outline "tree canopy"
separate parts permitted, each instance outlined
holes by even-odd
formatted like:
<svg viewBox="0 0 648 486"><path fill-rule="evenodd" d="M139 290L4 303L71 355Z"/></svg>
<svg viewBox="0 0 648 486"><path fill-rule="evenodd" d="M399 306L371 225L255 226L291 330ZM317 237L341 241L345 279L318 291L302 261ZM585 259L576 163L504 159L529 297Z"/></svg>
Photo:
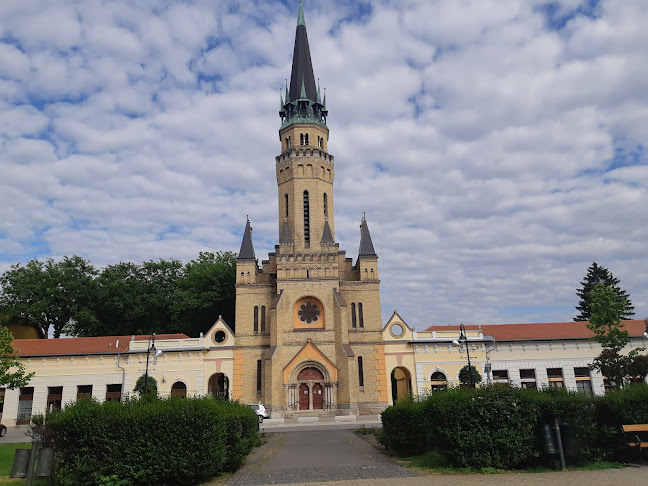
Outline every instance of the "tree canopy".
<svg viewBox="0 0 648 486"><path fill-rule="evenodd" d="M469 385L473 384L476 385L482 381L482 376L479 372L474 365L466 365L461 368L459 375L459 380L462 385Z"/></svg>
<svg viewBox="0 0 648 486"><path fill-rule="evenodd" d="M618 298L619 294L615 289L602 283L595 285L590 294L590 304L591 314L587 327L596 334L592 339L600 343L603 350L594 360L591 368L600 371L604 378L605 385L609 388L622 388L629 379L639 377L644 378L648 372L646 358L639 355L646 348L636 348L624 355L622 351L631 341L630 335L620 320L627 306L626 301Z"/></svg>
<svg viewBox="0 0 648 486"><path fill-rule="evenodd" d="M150 260L140 264L125 262L109 265L100 271L79 256L65 257L59 262L49 259L44 261L33 260L25 265L15 264L1 276L0 311L9 316L18 316L40 325L46 333L52 327L54 337L59 337L61 333L78 336L120 335L182 332L194 337L206 331L220 316L234 328L236 255L232 252L203 253L185 265L177 260Z"/></svg>
<svg viewBox="0 0 648 486"><path fill-rule="evenodd" d="M35 373L26 373L24 366L19 362L15 351L13 347L13 334L5 327L0 325L0 387L11 389L27 386L30 379Z"/></svg>
<svg viewBox="0 0 648 486"><path fill-rule="evenodd" d="M133 391L137 393L141 396L157 396L158 388L157 384L157 380L153 377L149 375L143 374L137 380Z"/></svg>
<svg viewBox="0 0 648 486"><path fill-rule="evenodd" d="M574 321L589 321L591 314L591 293L594 287L598 284L602 284L612 289L616 292L618 302L625 302L624 306L620 315L620 319L630 319L634 314L634 308L631 303L627 292L619 287L620 282L608 269L593 262L587 270L587 274L581 283L581 287L576 292L580 300L576 308L579 312L578 316L574 318Z"/></svg>

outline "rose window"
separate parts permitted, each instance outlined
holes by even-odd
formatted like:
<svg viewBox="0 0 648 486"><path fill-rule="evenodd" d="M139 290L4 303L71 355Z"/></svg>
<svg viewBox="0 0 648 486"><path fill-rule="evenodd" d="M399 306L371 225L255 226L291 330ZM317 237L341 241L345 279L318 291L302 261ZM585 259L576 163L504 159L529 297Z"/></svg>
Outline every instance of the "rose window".
<svg viewBox="0 0 648 486"><path fill-rule="evenodd" d="M320 311L317 305L313 302L308 301L301 305L298 314L302 322L306 322L307 324L311 324L312 322L316 322L319 318Z"/></svg>

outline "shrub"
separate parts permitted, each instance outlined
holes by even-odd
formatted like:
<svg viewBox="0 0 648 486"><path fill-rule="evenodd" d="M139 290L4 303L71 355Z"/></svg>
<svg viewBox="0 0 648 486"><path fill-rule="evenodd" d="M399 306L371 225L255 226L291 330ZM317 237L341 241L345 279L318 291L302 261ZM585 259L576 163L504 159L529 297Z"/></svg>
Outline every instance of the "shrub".
<svg viewBox="0 0 648 486"><path fill-rule="evenodd" d="M49 438L57 454L56 483L62 485L82 485L109 484L126 486L162 484L193 484L238 467L258 440L258 418L250 408L233 402L219 401L207 397L186 399L171 397L163 400L132 400L124 403L110 402L99 403L90 399L80 400L63 410L48 413L45 420L43 439Z"/></svg>
<svg viewBox="0 0 648 486"><path fill-rule="evenodd" d="M429 449L428 438L429 427L427 423L427 417L424 413L423 403L414 401L404 401L383 411L381 415L383 431L380 437L381 443L387 448L405 455L420 454Z"/></svg>

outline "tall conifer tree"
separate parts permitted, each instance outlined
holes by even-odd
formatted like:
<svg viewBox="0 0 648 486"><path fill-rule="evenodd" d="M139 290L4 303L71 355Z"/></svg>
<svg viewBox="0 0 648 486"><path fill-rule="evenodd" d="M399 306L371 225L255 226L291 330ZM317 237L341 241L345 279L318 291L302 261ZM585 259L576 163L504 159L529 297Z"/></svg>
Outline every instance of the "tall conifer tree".
<svg viewBox="0 0 648 486"><path fill-rule="evenodd" d="M591 316L591 292L597 284L602 284L613 289L617 293L619 301L625 301L624 312L620 315L621 319L630 319L634 314L634 307L631 303L627 292L619 287L619 279L615 278L608 269L593 262L591 266L588 268L586 277L581 283L581 288L577 289L576 293L580 299L579 304L576 308L580 313L573 321L588 321Z"/></svg>

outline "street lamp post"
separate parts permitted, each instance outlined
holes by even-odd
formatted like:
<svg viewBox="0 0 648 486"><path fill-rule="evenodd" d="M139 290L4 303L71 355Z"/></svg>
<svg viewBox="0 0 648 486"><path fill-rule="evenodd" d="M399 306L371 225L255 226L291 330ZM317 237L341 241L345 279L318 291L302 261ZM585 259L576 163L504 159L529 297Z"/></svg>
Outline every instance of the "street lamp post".
<svg viewBox="0 0 648 486"><path fill-rule="evenodd" d="M458 340L454 340L453 343L459 346L462 344L465 346L467 355L468 363L468 369L470 386L475 389L475 385L473 377L471 364L470 357L470 353L468 343L468 339L465 333L465 327L463 323L460 326L460 336Z"/></svg>
<svg viewBox="0 0 648 486"><path fill-rule="evenodd" d="M148 393L148 381L149 359L151 352L154 356L154 361L162 354L161 350L156 349L155 344L155 333L152 333L149 340L147 351L146 367L145 371L144 390L144 394Z"/></svg>

